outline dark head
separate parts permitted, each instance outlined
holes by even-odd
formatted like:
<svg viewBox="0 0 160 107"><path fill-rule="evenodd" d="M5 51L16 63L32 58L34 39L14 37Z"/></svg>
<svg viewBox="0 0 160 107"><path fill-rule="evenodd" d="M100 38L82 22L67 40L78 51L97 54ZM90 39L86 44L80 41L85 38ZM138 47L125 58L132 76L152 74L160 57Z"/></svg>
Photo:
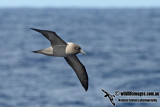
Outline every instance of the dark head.
<svg viewBox="0 0 160 107"><path fill-rule="evenodd" d="M76 54L81 53L85 55L87 54L81 49L82 48L78 45L73 43L68 43L67 47L66 48L66 54Z"/></svg>

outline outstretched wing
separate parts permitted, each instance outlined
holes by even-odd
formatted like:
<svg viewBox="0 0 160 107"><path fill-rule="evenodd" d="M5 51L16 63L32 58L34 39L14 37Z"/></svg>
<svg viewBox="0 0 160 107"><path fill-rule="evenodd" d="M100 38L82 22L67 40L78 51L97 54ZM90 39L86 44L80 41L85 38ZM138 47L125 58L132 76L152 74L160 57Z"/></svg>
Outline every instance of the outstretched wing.
<svg viewBox="0 0 160 107"><path fill-rule="evenodd" d="M36 31L40 33L46 37L51 43L52 46L61 45L67 45L67 43L60 38L55 32L44 30L37 29L31 28L31 29Z"/></svg>
<svg viewBox="0 0 160 107"><path fill-rule="evenodd" d="M88 88L88 76L86 70L84 66L79 60L76 55L72 55L74 56L65 57L65 59L67 62L74 70L82 85L85 89L87 92Z"/></svg>
<svg viewBox="0 0 160 107"><path fill-rule="evenodd" d="M104 93L108 95L109 93L106 91L102 89L101 89Z"/></svg>
<svg viewBox="0 0 160 107"><path fill-rule="evenodd" d="M115 106L115 102L114 102L113 98L111 98L113 99L109 98L112 104Z"/></svg>

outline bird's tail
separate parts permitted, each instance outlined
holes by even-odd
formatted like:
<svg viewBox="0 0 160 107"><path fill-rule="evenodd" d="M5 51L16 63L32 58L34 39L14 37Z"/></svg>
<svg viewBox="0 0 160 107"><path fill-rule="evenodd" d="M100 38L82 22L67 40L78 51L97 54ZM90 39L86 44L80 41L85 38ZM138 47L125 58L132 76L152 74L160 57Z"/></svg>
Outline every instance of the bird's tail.
<svg viewBox="0 0 160 107"><path fill-rule="evenodd" d="M38 50L36 51L31 51L34 53L41 53L42 50Z"/></svg>

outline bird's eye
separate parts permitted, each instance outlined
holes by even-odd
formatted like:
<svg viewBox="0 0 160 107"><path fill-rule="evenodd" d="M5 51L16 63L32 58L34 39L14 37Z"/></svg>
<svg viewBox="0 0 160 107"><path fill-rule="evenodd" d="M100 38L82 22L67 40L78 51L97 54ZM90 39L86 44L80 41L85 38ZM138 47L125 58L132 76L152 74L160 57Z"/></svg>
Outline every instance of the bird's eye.
<svg viewBox="0 0 160 107"><path fill-rule="evenodd" d="M75 47L76 50L80 50L82 48L78 47Z"/></svg>

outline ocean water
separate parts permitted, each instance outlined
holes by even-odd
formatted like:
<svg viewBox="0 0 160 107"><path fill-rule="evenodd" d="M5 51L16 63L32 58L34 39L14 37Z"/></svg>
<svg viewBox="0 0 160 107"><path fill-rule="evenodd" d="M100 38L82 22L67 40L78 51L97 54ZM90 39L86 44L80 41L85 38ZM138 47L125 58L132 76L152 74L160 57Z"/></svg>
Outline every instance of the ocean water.
<svg viewBox="0 0 160 107"><path fill-rule="evenodd" d="M149 92L147 91L160 92L160 9L56 9L52 8L40 9L18 8L16 9L0 9L0 86L0 107L111 107L113 106L108 99L103 97L104 93L100 89L104 89L113 94L116 90L123 91L142 91ZM89 88L86 93L71 67L67 64L63 58L51 57L33 53L30 51L42 49L50 46L49 41L40 34L30 29L31 28L37 28L55 31L63 40L76 43L80 45L87 55L78 54L78 57L85 66L87 70L89 78ZM158 107L160 98L158 97L135 97L138 98L154 98L158 99L158 102L127 102L118 102L118 98L127 98L125 97L116 96L114 99L117 107Z"/></svg>

